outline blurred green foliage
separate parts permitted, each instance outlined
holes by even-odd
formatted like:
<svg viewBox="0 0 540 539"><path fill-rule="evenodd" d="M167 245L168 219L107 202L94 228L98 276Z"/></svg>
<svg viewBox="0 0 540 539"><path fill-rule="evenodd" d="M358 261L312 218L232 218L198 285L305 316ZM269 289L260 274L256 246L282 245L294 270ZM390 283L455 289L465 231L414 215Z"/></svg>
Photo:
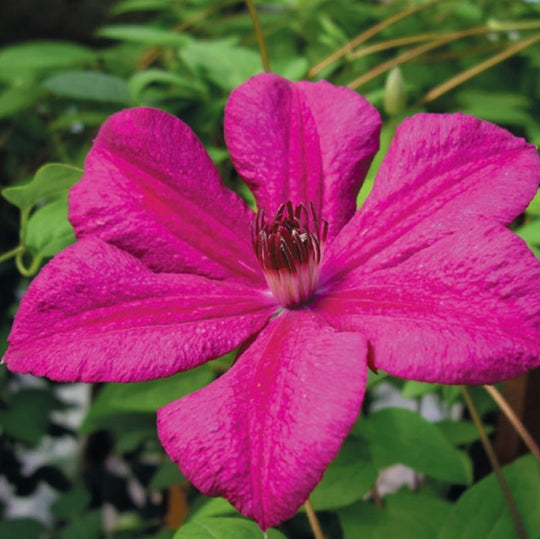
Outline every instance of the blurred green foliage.
<svg viewBox="0 0 540 539"><path fill-rule="evenodd" d="M30 278L48 258L75 240L67 218L67 192L80 175L84 159L99 125L112 113L128 106L151 105L178 115L193 128L205 144L228 185L250 198L229 162L222 135L223 108L230 90L263 69L251 19L244 3L236 0L126 0L113 2L91 40L81 26L80 40L40 39L9 43L0 48L0 174L2 222L1 251L2 335L7 335L17 301ZM384 113L381 149L358 200L364 201L399 120L417 111L462 111L496 123L540 145L540 44L527 47L431 100L429 91L523 40L540 34L540 3L511 0L386 1L312 0L263 0L256 2L272 70L291 79L324 78L345 85L364 79L358 90ZM27 539L38 537L91 539L102 535L101 507L112 504L118 516L108 538L257 537L257 526L241 517L225 500L208 500L192 490L163 454L155 433L155 409L206 384L230 364L230 357L164 381L101 386L78 434L60 426L53 413L67 406L57 394L58 385L43 381L38 389L3 368L0 372L0 472L15 493L27 497L43 482L59 492L46 525L31 518L2 518L0 536ZM344 539L390 537L515 537L511 520L493 477L474 483L484 468L477 459L478 434L470 422L450 420L451 406L461 401L456 388L383 378L415 402L430 394L448 413L448 418L434 425L413 412L401 409L371 410L371 392L383 377L383 373L370 384L363 415L312 497L328 537ZM507 467L508 480L530 537L540 536L538 465L528 456ZM52 460L29 474L24 468L23 455L30 448L43 448L51 438L74 437L83 440L85 457L75 472L71 463ZM417 493L405 488L386 497L383 510L366 497L381 470L394 463L404 463L418 472ZM182 483L188 522L176 533L165 526L168 486ZM538 254L540 250L540 200L538 196L514 227ZM279 531L271 530L268 537L311 537L305 516L301 513ZM480 390L472 393L492 432L493 404ZM127 472L120 477L108 471L105 461L120 457ZM402 55L420 45L442 41L428 51L402 62ZM352 47L351 41L379 24L383 28ZM144 492L144 499L133 500L128 493L133 482ZM392 24L383 24L402 11L409 14ZM390 67L376 76L371 71L387 62ZM335 59L319 70L320 62L334 55ZM470 35L452 38L449 34L467 31ZM39 9L27 15L40 18Z"/></svg>

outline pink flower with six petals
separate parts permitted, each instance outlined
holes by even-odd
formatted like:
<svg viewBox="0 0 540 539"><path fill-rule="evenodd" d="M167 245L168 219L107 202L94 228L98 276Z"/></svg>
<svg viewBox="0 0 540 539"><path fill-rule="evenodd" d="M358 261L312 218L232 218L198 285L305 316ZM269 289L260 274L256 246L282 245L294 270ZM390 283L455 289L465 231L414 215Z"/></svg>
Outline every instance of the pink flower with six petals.
<svg viewBox="0 0 540 539"><path fill-rule="evenodd" d="M11 370L67 381L140 381L172 375L243 346L234 367L207 387L158 411L159 434L166 451L202 493L225 496L244 514L255 519L264 530L294 515L319 480L357 418L362 402L368 365L401 377L441 383L490 383L512 377L540 364L540 265L521 239L505 228L527 205L537 191L540 161L534 147L498 127L465 115L418 114L402 123L379 171L372 193L357 212L356 197L378 144L379 115L367 101L353 91L326 83L290 82L270 73L254 77L231 93L225 115L225 140L237 170L252 190L260 210L257 217L241 198L224 187L210 158L191 130L176 118L155 109L137 108L116 113L103 125L86 160L84 176L70 193L70 218L79 240L47 265L27 290L14 324L5 360Z"/></svg>

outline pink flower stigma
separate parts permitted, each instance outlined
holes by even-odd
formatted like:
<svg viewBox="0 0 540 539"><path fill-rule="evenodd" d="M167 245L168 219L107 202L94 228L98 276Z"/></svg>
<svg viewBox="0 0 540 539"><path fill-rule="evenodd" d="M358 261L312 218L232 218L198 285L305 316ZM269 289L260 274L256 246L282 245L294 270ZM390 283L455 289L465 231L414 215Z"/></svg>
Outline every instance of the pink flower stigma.
<svg viewBox="0 0 540 539"><path fill-rule="evenodd" d="M328 229L328 222L317 215L314 205L310 204L310 211L301 203L293 207L292 201L280 206L273 218L266 222L264 208L259 211L252 223L252 239L255 252L260 263L267 283L275 298L286 307L296 306L307 302L312 296L318 286L323 249Z"/></svg>

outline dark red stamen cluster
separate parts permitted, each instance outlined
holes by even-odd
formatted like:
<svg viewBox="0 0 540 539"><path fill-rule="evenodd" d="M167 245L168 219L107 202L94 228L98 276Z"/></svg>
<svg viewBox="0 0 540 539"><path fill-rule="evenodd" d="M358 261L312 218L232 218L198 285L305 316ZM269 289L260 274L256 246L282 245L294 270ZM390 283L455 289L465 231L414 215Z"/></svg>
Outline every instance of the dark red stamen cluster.
<svg viewBox="0 0 540 539"><path fill-rule="evenodd" d="M305 302L313 293L318 282L323 248L328 229L328 222L318 217L313 204L310 204L310 212L302 203L295 206L290 201L280 206L273 219L266 222L264 208L258 213L252 224L252 237L253 245L269 286L276 298L285 305L295 305Z"/></svg>

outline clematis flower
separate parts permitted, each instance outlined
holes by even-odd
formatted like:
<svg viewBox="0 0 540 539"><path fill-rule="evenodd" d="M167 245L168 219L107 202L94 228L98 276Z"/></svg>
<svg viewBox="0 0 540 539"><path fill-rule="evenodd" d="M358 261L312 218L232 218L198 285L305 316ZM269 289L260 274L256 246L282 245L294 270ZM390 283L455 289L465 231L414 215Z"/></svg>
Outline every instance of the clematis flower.
<svg viewBox="0 0 540 539"><path fill-rule="evenodd" d="M14 323L5 360L11 370L63 380L134 382L172 375L240 347L242 351L232 369L208 386L159 410L158 433L168 454L203 493L223 496L265 529L293 516L319 480L357 418L362 403L368 365L400 377L439 383L491 383L512 377L540 364L540 265L523 241L504 227L527 207L537 190L540 164L535 148L499 127L462 114L417 114L400 125L365 204L357 211L355 200L378 144L379 115L367 101L353 91L324 82L290 82L270 73L251 78L231 94L225 113L225 139L236 169L255 195L259 214L223 185L209 157L190 129L173 116L147 107L116 113L103 125L86 160L84 177L70 193L70 217L79 241L51 260L29 287Z"/></svg>

